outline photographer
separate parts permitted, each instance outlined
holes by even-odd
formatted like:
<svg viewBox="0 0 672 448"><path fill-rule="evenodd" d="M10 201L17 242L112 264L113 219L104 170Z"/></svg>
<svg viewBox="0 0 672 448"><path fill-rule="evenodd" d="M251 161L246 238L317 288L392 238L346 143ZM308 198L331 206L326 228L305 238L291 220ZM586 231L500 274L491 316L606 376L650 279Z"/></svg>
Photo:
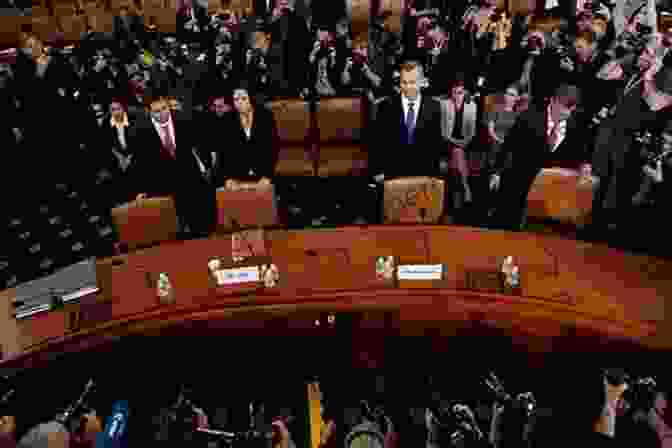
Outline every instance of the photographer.
<svg viewBox="0 0 672 448"><path fill-rule="evenodd" d="M558 70L558 62L556 54L552 51L547 50L547 41L544 33L537 31L531 31L522 40L519 48L510 50L510 57L504 58L498 65L495 72L499 74L503 86L515 84L520 87L520 95L527 102L537 101L551 94L554 84L548 80L556 79Z"/></svg>
<svg viewBox="0 0 672 448"><path fill-rule="evenodd" d="M595 368L563 369L562 376L553 382L554 386L550 391L551 413L537 418L532 436L532 448L563 447L571 446L610 447L617 446L616 441L599 430L605 420L608 403L607 382L602 369Z"/></svg>
<svg viewBox="0 0 672 448"><path fill-rule="evenodd" d="M629 209L639 171L631 150L635 141L636 133L656 122L657 113L672 105L672 68L662 63L662 49L651 46L638 58L639 73L635 73L627 83L616 104L608 120L602 124L598 130L593 157L593 164L600 181L593 203L593 225L598 233L600 226L616 231L623 222L620 218L625 210ZM623 69L619 73L623 78Z"/></svg>
<svg viewBox="0 0 672 448"><path fill-rule="evenodd" d="M334 32L328 27L321 25L316 29L316 39L314 43L308 59L311 69L311 85L316 95L321 96L336 96L339 85L338 83L339 79L337 67L337 50L336 49ZM338 55L340 59L343 55Z"/></svg>
<svg viewBox="0 0 672 448"><path fill-rule="evenodd" d="M663 114L660 121L663 122L663 129L653 129L637 139L640 146L640 151L642 171L642 177L639 190L633 197L632 201L634 206L639 207L651 204L655 204L658 195L656 193L660 185L667 179L666 175L672 167L672 155L668 152L672 150L672 135L670 125L672 123L668 114ZM665 201L665 195L661 194L659 198Z"/></svg>
<svg viewBox="0 0 672 448"><path fill-rule="evenodd" d="M341 80L345 88L349 87L352 91L364 94L372 101L377 95L382 83L382 79L380 75L374 72L369 63L368 54L368 44L365 37L361 35L355 38L353 42L353 47L351 56L346 59L345 66L342 73Z"/></svg>
<svg viewBox="0 0 672 448"><path fill-rule="evenodd" d="M656 426L658 415L654 406L657 394L655 381L650 378L635 380L625 397L628 405L628 408L623 416L619 417L615 433L617 441L623 446L631 446L636 445L642 448L658 448L662 445Z"/></svg>
<svg viewBox="0 0 672 448"><path fill-rule="evenodd" d="M272 35L266 26L262 25L252 33L250 37L250 42L243 56L242 78L250 88L250 93L256 96L261 103L273 97L276 93L277 88L281 82L284 70L284 65L287 61L283 56L283 51L281 45L272 40Z"/></svg>
<svg viewBox="0 0 672 448"><path fill-rule="evenodd" d="M638 26L646 26L652 30L656 29L657 24L656 7L655 0L634 0L630 1L617 1L613 13L613 20L617 36L626 31L634 32Z"/></svg>
<svg viewBox="0 0 672 448"><path fill-rule="evenodd" d="M279 55L279 60L272 63L277 65L278 79L274 86L274 94L281 96L296 96L308 86L308 71L306 64L310 50L311 36L306 21L295 9L294 0L276 0L270 21L270 28L273 45L278 47ZM282 66L279 65L282 60Z"/></svg>

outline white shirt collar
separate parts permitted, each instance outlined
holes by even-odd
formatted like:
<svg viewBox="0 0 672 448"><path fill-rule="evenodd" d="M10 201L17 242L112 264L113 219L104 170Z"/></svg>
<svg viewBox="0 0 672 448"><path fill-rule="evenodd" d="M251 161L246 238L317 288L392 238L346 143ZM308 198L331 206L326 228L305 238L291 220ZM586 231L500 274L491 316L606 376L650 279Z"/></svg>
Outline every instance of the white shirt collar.
<svg viewBox="0 0 672 448"><path fill-rule="evenodd" d="M564 141L566 134L567 120L561 120L556 123L553 119L550 112L550 104L547 110L547 127L546 132L551 131L554 126L558 126L558 132L556 136L555 141L551 146L551 152L554 152L560 145Z"/></svg>
<svg viewBox="0 0 672 448"><path fill-rule="evenodd" d="M411 101L414 103L414 110L417 112L421 99L421 95L419 93L416 98L412 100L408 98L403 95L401 95L402 103L405 110L407 110L408 106Z"/></svg>
<svg viewBox="0 0 672 448"><path fill-rule="evenodd" d="M155 127L155 128L159 129L163 127L167 127L172 126L172 115L169 115L169 118L166 123L161 123L157 121L152 117L151 120Z"/></svg>

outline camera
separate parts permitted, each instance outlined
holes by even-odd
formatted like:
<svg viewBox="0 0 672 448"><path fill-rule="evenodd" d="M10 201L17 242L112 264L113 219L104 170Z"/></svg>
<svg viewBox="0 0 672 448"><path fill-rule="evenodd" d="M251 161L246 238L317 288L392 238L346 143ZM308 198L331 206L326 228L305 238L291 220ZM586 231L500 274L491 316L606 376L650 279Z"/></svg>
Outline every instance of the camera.
<svg viewBox="0 0 672 448"><path fill-rule="evenodd" d="M530 36L528 40L528 46L532 49L541 49L545 46L542 40L539 36Z"/></svg>
<svg viewBox="0 0 672 448"><path fill-rule="evenodd" d="M353 52L352 55L353 66L354 65L362 65L366 62L366 58L364 56L357 52Z"/></svg>
<svg viewBox="0 0 672 448"><path fill-rule="evenodd" d="M648 411L654 407L655 400L658 390L656 381L650 377L645 378L639 378L633 381L623 395L623 399L629 404L630 409L635 410L641 410Z"/></svg>
<svg viewBox="0 0 672 448"><path fill-rule="evenodd" d="M639 34L647 35L653 33L653 29L651 26L640 24L642 23L637 23L636 26L636 32Z"/></svg>

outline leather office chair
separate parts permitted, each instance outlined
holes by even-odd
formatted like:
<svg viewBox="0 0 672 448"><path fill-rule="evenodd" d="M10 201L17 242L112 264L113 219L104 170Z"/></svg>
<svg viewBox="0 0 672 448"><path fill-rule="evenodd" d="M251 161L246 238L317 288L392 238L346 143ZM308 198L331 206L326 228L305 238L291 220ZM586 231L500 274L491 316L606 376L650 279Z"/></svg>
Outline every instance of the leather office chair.
<svg viewBox="0 0 672 448"><path fill-rule="evenodd" d="M112 209L112 219L121 243L130 250L168 241L173 241L177 239L178 229L178 220L174 200L169 197L160 197L137 200ZM101 226L98 235L102 238L110 238L110 226Z"/></svg>
<svg viewBox="0 0 672 448"><path fill-rule="evenodd" d="M254 183L242 183L240 189L230 190L224 187L217 190L218 230L224 231L237 230L241 227L246 228L271 227L279 225L278 211L276 202L275 189L274 185L266 186L259 186Z"/></svg>
<svg viewBox="0 0 672 448"><path fill-rule="evenodd" d="M317 123L320 139L320 158L318 170L318 176L325 177L363 175L367 167L368 158L364 144L364 132L367 122L368 105L364 99L357 97L355 98L338 98L322 99L318 105L317 116Z"/></svg>
<svg viewBox="0 0 672 448"><path fill-rule="evenodd" d="M280 144L278 162L275 173L280 176L314 176L313 157L310 151L310 122L309 105L306 101L298 100L283 100L273 101L268 105L274 115L279 135Z"/></svg>
<svg viewBox="0 0 672 448"><path fill-rule="evenodd" d="M590 182L582 182L579 171L559 168L546 168L537 176L528 195L527 202L528 206L527 213L528 218L557 221L564 224L571 224L579 228L591 222L592 213L592 202L594 191L597 185L597 179L593 178Z"/></svg>
<svg viewBox="0 0 672 448"><path fill-rule="evenodd" d="M384 223L413 223L436 224L442 215L444 206L445 182L439 179L427 177L409 177L384 181Z"/></svg>

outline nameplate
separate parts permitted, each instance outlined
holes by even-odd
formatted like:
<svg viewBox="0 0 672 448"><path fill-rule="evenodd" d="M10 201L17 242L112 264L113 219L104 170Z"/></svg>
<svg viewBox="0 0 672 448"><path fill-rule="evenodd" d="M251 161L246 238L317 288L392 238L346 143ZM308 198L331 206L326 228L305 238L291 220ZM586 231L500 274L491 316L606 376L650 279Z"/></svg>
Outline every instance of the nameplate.
<svg viewBox="0 0 672 448"><path fill-rule="evenodd" d="M441 280L443 272L443 265L440 264L436 265L400 265L397 269L397 276L398 280Z"/></svg>
<svg viewBox="0 0 672 448"><path fill-rule="evenodd" d="M220 269L213 272L217 286L225 286L249 283L258 283L261 279L259 266L249 266L251 267L230 268Z"/></svg>

